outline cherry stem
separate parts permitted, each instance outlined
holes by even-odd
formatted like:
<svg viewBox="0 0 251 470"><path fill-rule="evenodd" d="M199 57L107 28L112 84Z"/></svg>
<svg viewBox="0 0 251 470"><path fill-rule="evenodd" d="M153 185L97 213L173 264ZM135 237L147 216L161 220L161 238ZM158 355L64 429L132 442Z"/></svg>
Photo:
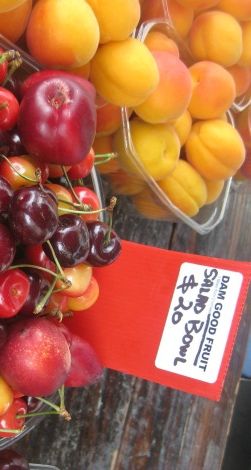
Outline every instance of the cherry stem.
<svg viewBox="0 0 251 470"><path fill-rule="evenodd" d="M90 206L86 204L81 204L70 201L67 201L63 199L59 198L57 198L58 202L61 202L65 204L69 205L73 207L82 207L84 211L85 210L87 211L91 210L91 206Z"/></svg>
<svg viewBox="0 0 251 470"><path fill-rule="evenodd" d="M101 161L95 161L95 165L98 165L106 163L110 161L111 160L118 158L118 154L114 152L110 152L112 153L100 154L96 154L95 156L95 160L97 159Z"/></svg>
<svg viewBox="0 0 251 470"><path fill-rule="evenodd" d="M110 201L110 203L108 207L107 206L107 210L109 214L108 232L107 233L104 240L104 244L107 245L109 244L111 237L112 228L113 218L113 211L115 206L117 202L117 198L114 196L113 196Z"/></svg>
<svg viewBox="0 0 251 470"><path fill-rule="evenodd" d="M3 433L9 433L18 434L22 432L23 428L19 429L1 429L0 432ZM16 417L23 417L23 415L16 415Z"/></svg>
<svg viewBox="0 0 251 470"><path fill-rule="evenodd" d="M65 277L65 275L61 266L58 260L54 250L52 246L52 245L48 239L46 242L47 243L49 247L55 263L57 267L59 272L64 279ZM68 284L68 280L67 279L66 284Z"/></svg>
<svg viewBox="0 0 251 470"><path fill-rule="evenodd" d="M57 278L55 277L49 288L43 297L36 306L35 309L33 313L35 314L39 314L41 312L50 296L51 296L53 290L56 284L57 280Z"/></svg>
<svg viewBox="0 0 251 470"><path fill-rule="evenodd" d="M36 179L31 178L23 174L22 174L17 170L8 157L1 153L0 152L0 157L4 159L9 165L16 174L25 180L37 184L41 182L41 172L39 168L36 169L35 173Z"/></svg>
<svg viewBox="0 0 251 470"><path fill-rule="evenodd" d="M65 279L65 275L63 276L60 275L62 274L57 273L46 268L44 268L40 266L29 264L19 264L17 265L11 265L8 269L8 270L22 268L34 268L40 270L49 274L57 278L58 279L63 280Z"/></svg>
<svg viewBox="0 0 251 470"><path fill-rule="evenodd" d="M78 202L81 206L82 205L81 201L75 191L73 186L67 173L66 169L64 165L61 166L61 167L63 171L64 175L64 176L71 191L74 197Z"/></svg>

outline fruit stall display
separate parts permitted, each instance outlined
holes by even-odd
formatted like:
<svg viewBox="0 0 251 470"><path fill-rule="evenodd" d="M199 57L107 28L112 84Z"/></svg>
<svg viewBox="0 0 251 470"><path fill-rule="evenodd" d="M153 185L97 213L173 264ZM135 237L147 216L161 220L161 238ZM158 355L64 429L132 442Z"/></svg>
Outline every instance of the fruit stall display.
<svg viewBox="0 0 251 470"><path fill-rule="evenodd" d="M4 449L27 433L47 414L57 414L70 421L70 413L65 409L64 388L85 386L98 380L102 374L102 366L93 348L79 337L71 333L62 320L75 314L79 315L94 304L99 296L99 285L94 274L94 269L102 268L114 262L121 252L121 241L112 227L112 214L116 201L116 197L111 198L107 206L103 205L102 191L95 165L111 157L95 154L92 148L96 130L96 120L95 89L89 81L64 71L40 70L26 54L20 54L18 48L9 49L9 42L2 38L0 56L0 115L0 283L0 449Z"/></svg>
<svg viewBox="0 0 251 470"><path fill-rule="evenodd" d="M85 386L100 378L102 367L92 347L70 332L63 322L66 316L80 314L94 304L100 293L93 271L116 261L121 251L120 239L112 228L112 215L117 196L130 198L133 210L147 218L182 221L200 233L208 233L221 221L226 209L232 178L249 179L251 59L250 44L251 30L251 3L245 0L106 0L2 0L0 7L0 208L0 304L0 446L4 447L24 434L36 419L48 412L70 418L64 402L64 387ZM111 197L106 204L102 204L98 172L108 182Z"/></svg>

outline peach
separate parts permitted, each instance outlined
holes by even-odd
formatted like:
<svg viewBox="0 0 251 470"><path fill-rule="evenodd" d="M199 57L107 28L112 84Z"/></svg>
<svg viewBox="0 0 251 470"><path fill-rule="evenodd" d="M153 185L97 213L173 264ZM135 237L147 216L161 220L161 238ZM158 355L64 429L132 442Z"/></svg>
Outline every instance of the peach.
<svg viewBox="0 0 251 470"><path fill-rule="evenodd" d="M86 0L93 10L99 24L100 32L100 43L103 44L112 41L118 41L127 39L136 27L139 21L141 9L140 8L140 4L138 0L115 0L104 0L100 1L94 0Z"/></svg>
<svg viewBox="0 0 251 470"><path fill-rule="evenodd" d="M137 211L143 216L150 219L161 220L175 221L176 219L173 213L167 208L162 205L160 201L157 201L153 193L149 188L145 187L142 191L132 197L132 201Z"/></svg>
<svg viewBox="0 0 251 470"><path fill-rule="evenodd" d="M145 183L143 179L135 175L130 175L121 169L113 173L108 173L107 178L111 186L112 191L116 194L125 195L129 196L134 195L140 192L145 187Z"/></svg>
<svg viewBox="0 0 251 470"><path fill-rule="evenodd" d="M247 67L251 67L251 46L250 48L251 40L251 20L249 21L243 22L241 26L242 28L242 33L243 47L242 52L240 58L238 62L239 65Z"/></svg>
<svg viewBox="0 0 251 470"><path fill-rule="evenodd" d="M197 11L204 10L205 10L213 7L217 5L219 1L220 0L178 0L181 5L190 7L191 8L194 10L199 10Z"/></svg>
<svg viewBox="0 0 251 470"><path fill-rule="evenodd" d="M157 87L159 80L159 74L157 65L150 51L140 40L134 38L130 38L122 41L111 42L100 46L91 63L91 71L90 78L96 88L97 92L107 101L115 105L132 107L141 104L152 92Z"/></svg>
<svg viewBox="0 0 251 470"><path fill-rule="evenodd" d="M113 153L112 139L112 135L108 135L98 136L96 135L93 145L93 148L96 155L103 155L111 153ZM119 169L119 165L118 158L115 158L108 160L103 163L99 163L98 165L98 169L99 173L104 174L117 171ZM98 157L96 160L98 161Z"/></svg>
<svg viewBox="0 0 251 470"><path fill-rule="evenodd" d="M0 34L1 34L14 43L18 41L24 32L26 28L28 21L32 8L32 0L25 0L14 9L2 12L0 10Z"/></svg>
<svg viewBox="0 0 251 470"><path fill-rule="evenodd" d="M176 120L172 123L180 141L180 145L183 146L185 143L191 130L192 124L192 120L191 115L188 110L184 110L186 111Z"/></svg>
<svg viewBox="0 0 251 470"><path fill-rule="evenodd" d="M196 17L190 30L188 37L189 46L192 54L195 60L208 60L216 62L224 66L228 67L237 63L240 58L242 51L242 28L236 19L228 13L214 10L202 13Z"/></svg>
<svg viewBox="0 0 251 470"><path fill-rule="evenodd" d="M108 135L113 133L120 127L122 118L121 113L121 108L117 106L110 103L107 103L102 106L97 107L97 120L96 133L99 135Z"/></svg>
<svg viewBox="0 0 251 470"><path fill-rule="evenodd" d="M178 137L173 127L166 124L157 124L153 125L137 119L133 119L130 123L131 136L135 153L135 158L131 158L126 148L122 129L121 128L114 134L113 141L113 149L118 153L119 163L122 169L131 174L141 175L141 173L135 161L139 161L148 175L157 180L162 178L173 170L178 161L180 150L180 145Z"/></svg>
<svg viewBox="0 0 251 470"><path fill-rule="evenodd" d="M142 104L134 108L134 110L139 117L147 122L154 124L157 123L163 123L167 121L176 119L183 114L189 103L192 92L192 80L188 69L184 63L179 58L172 54L165 51L153 51L152 53L158 67L160 79L157 87Z"/></svg>
<svg viewBox="0 0 251 470"><path fill-rule="evenodd" d="M235 17L237 20L242 21L246 21L251 20L251 4L250 0L220 0L217 6L218 9L228 13Z"/></svg>
<svg viewBox="0 0 251 470"><path fill-rule="evenodd" d="M152 51L166 51L172 53L177 56L179 57L179 49L177 45L174 40L168 37L167 35L160 31L155 30L151 30L146 37L144 42L147 47Z"/></svg>
<svg viewBox="0 0 251 470"><path fill-rule="evenodd" d="M207 199L207 190L205 182L198 172L187 162L180 159L172 173L160 181L158 183L161 188L174 205L185 214L191 217L196 215L201 207L204 205Z"/></svg>
<svg viewBox="0 0 251 470"><path fill-rule="evenodd" d="M219 119L200 121L196 122L192 127L191 131L185 145L186 158L203 177L208 180L224 180L234 175L244 162L245 156L245 147L242 139L238 131L229 123Z"/></svg>
<svg viewBox="0 0 251 470"><path fill-rule="evenodd" d="M243 67L237 64L234 65L228 68L228 70L232 76L235 82L236 90L236 96L238 97L242 95L247 92L248 89L251 84L251 68L249 67Z"/></svg>
<svg viewBox="0 0 251 470"><path fill-rule="evenodd" d="M193 8L189 4L185 5L175 0L168 0L168 9L172 24L175 30L181 38L185 38L189 31L193 22L194 17L194 13Z"/></svg>
<svg viewBox="0 0 251 470"><path fill-rule="evenodd" d="M193 83L193 87L192 96L188 108L193 118L200 119L212 119L217 118L227 111L231 106L235 100L236 94L235 82L231 74L221 65L210 61L198 61L189 68Z"/></svg>
<svg viewBox="0 0 251 470"><path fill-rule="evenodd" d="M89 62L96 52L99 42L100 35L98 22L91 7L84 0L45 0L39 0L34 6L29 20L26 32L26 38L28 49L31 54L38 62L47 67L58 68L71 68L80 67Z"/></svg>
<svg viewBox="0 0 251 470"><path fill-rule="evenodd" d="M209 181L205 180L205 181L207 188L207 199L205 203L205 205L207 205L211 204L217 200L221 194L223 190L225 182L222 180Z"/></svg>

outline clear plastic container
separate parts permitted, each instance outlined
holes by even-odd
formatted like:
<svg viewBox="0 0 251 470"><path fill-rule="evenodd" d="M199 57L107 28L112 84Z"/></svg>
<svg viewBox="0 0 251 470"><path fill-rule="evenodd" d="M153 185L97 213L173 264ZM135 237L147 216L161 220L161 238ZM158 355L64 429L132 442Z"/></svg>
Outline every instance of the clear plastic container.
<svg viewBox="0 0 251 470"><path fill-rule="evenodd" d="M131 112L126 108L122 108L122 122L124 142L125 149L130 159L137 168L140 176L143 180L150 191L149 204L159 208L159 216L157 211L154 218L170 221L181 221L200 234L206 234L210 232L223 220L229 200L229 194L232 182L232 177L225 182L220 197L213 203L202 207L196 216L190 217L177 208L162 190L156 181L146 171L139 158L134 147L130 129L130 122ZM192 64L192 60L187 46L175 31L171 23L169 16L166 2L163 0L163 16L159 18L144 22L140 26L135 36L143 42L150 31L156 30L162 32L167 36L174 39L180 50L180 56L186 65ZM137 213L133 203L134 197L129 197L129 203L128 207L135 213ZM228 111L228 120L234 126L233 112ZM141 212L139 215L147 216L147 201L145 207L145 214ZM149 211L149 218L151 218L151 208ZM116 174L114 174L114 179L116 182Z"/></svg>

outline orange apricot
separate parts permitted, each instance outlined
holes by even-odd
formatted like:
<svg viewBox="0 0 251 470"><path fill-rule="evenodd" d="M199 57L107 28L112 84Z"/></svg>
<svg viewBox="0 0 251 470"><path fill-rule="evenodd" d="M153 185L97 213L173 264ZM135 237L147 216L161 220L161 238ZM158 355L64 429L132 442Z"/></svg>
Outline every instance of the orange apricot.
<svg viewBox="0 0 251 470"><path fill-rule="evenodd" d="M211 61L198 61L189 68L193 83L193 89L191 99L188 108L193 118L200 119L211 119L219 117L229 109L233 102L236 96L235 82L231 74L221 65Z"/></svg>
<svg viewBox="0 0 251 470"><path fill-rule="evenodd" d="M32 8L32 0L25 0L17 6L11 10L0 12L0 34L1 34L14 43L18 41L24 32L26 28L28 21Z"/></svg>
<svg viewBox="0 0 251 470"><path fill-rule="evenodd" d="M69 68L80 67L90 61L96 52L99 42L100 35L98 22L89 4L82 0L38 0L33 9L29 20L26 32L26 38L28 49L33 57L44 66L55 68Z"/></svg>

